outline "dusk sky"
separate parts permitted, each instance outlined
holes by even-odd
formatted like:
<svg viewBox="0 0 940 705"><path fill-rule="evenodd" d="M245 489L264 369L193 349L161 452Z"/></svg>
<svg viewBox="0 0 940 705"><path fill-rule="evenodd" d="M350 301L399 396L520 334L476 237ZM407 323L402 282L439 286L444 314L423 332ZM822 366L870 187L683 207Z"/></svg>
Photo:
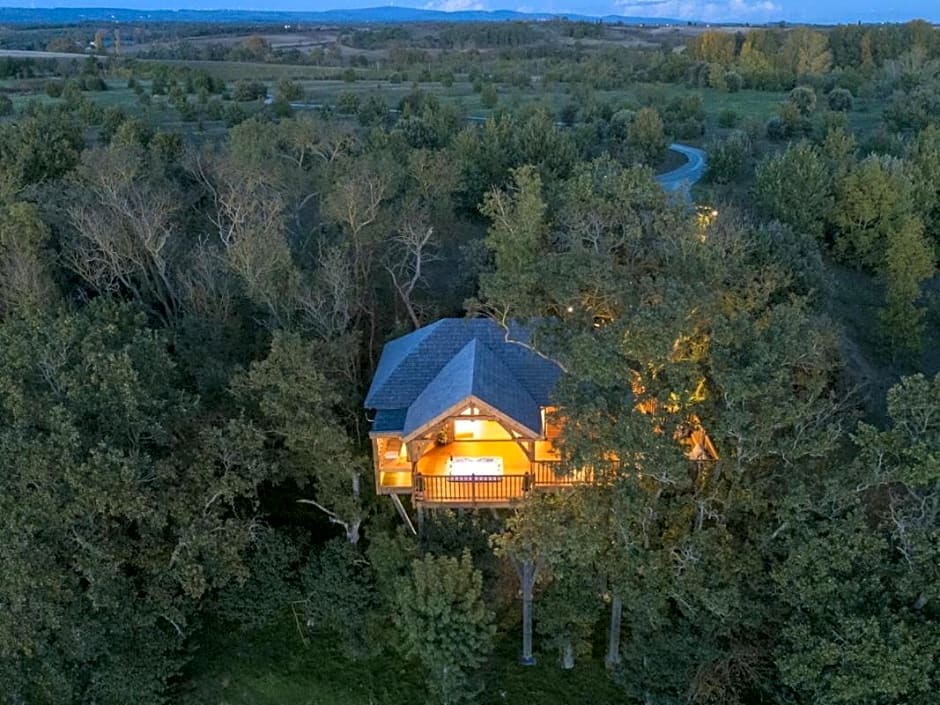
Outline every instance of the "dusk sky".
<svg viewBox="0 0 940 705"><path fill-rule="evenodd" d="M445 10L484 10L507 9L531 12L577 13L591 15L615 14L642 17L659 17L718 22L762 22L784 20L791 22L825 23L844 22L895 22L918 18L940 22L940 0L780 0L164 0L0 0L0 6L39 7L112 7L158 9L180 9L318 10L372 7L383 5L393 5Z"/></svg>
<svg viewBox="0 0 940 705"><path fill-rule="evenodd" d="M517 4L503 0L432 0L424 4L403 2L397 4L452 10L457 9L513 9L529 11L572 12L594 15L617 14L631 16L643 16L712 21L760 22L784 19L788 21L808 22L903 21L918 17L940 22L940 0L889 0L882 2L874 0L518 0ZM345 7L369 6L370 2L356 0L333 2Z"/></svg>

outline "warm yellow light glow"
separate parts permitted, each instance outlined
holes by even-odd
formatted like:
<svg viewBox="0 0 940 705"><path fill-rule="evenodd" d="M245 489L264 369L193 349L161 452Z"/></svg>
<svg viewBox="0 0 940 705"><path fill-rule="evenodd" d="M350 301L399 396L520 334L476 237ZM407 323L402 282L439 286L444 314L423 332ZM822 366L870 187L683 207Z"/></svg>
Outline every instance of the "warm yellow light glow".
<svg viewBox="0 0 940 705"><path fill-rule="evenodd" d="M718 209L707 206L697 206L695 216L699 232L699 238L701 242L706 242L706 232L713 222L719 215Z"/></svg>
<svg viewBox="0 0 940 705"><path fill-rule="evenodd" d="M466 456L462 457L452 456L448 460L446 466L446 474L463 476L467 475L490 476L495 476L502 475L504 471L504 463L502 458L498 456L476 457Z"/></svg>
<svg viewBox="0 0 940 705"><path fill-rule="evenodd" d="M466 419L454 418L454 441L481 440L507 440L513 437L502 425L495 421L486 419Z"/></svg>
<svg viewBox="0 0 940 705"><path fill-rule="evenodd" d="M479 434L478 425L479 422L475 420L468 420L456 419L454 422L454 435L456 439L473 439L478 438Z"/></svg>

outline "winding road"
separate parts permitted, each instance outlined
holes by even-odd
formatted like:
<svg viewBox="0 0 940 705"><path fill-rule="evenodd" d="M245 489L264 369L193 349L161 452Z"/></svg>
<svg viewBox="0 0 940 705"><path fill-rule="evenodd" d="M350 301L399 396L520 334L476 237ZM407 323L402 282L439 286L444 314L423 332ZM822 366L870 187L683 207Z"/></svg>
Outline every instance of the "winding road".
<svg viewBox="0 0 940 705"><path fill-rule="evenodd" d="M703 177L707 163L707 156L703 150L686 145L674 143L669 145L669 149L685 156L687 160L685 164L676 169L656 176L656 179L667 193L678 193L687 203L692 204L691 193L691 186Z"/></svg>

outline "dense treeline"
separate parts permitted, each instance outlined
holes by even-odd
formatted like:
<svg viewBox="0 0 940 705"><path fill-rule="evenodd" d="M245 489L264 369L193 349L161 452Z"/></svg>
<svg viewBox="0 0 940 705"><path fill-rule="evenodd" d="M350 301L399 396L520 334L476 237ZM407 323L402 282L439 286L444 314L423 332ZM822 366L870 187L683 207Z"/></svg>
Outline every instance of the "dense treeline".
<svg viewBox="0 0 940 705"><path fill-rule="evenodd" d="M827 87L841 87L857 93L876 70L912 52L934 60L940 52L937 30L925 21L914 21L901 25L867 25L841 26L829 30L804 27L705 30L685 40L683 34L621 36L618 30L598 24L553 22L535 25L517 22L455 25L441 29L378 28L342 34L307 51L275 47L260 33L237 43L189 42L150 45L141 56L219 61L258 61L306 64L333 68L355 67L378 70L380 75L427 70L434 76L475 70L501 77L507 69L499 64L511 61L512 69L558 82L585 84L604 90L620 89L638 81L663 82L736 90L743 87L771 91L788 90L809 78L827 76ZM590 38L599 44L564 43L565 37ZM344 46L372 51L373 55L343 50Z"/></svg>
<svg viewBox="0 0 940 705"><path fill-rule="evenodd" d="M689 69L731 85L762 74L792 90L768 122L724 117L710 149L715 212L695 213L669 200L652 178L669 136L701 138L706 122L698 95L651 95L639 104L617 104L583 87L559 116L543 105L498 110L486 123L466 125L457 107L417 88L400 100L394 119L380 94L291 116L292 80L277 84L272 106L261 106L266 85L225 84L208 72L123 65L139 94L195 112L231 111L219 139L193 139L91 101L84 81L106 70L92 60L70 74L57 103L32 105L0 124L0 522L0 693L13 703L185 702L203 645L228 632L244 638L289 620L296 641L312 638L354 677L372 655L391 652L428 684L402 700L503 702L491 671L494 649L518 632L515 564L538 570L535 611L538 656L568 669L605 659L619 701L657 704L932 705L940 685L940 376L935 378L936 302L927 289L940 249L940 128L929 106L938 85L936 33L916 23L902 27L705 33L683 54L648 50L642 59L685 82ZM362 399L384 341L447 314L539 321L533 343L567 370L556 399L566 418L561 444L564 468L605 468L605 482L531 500L502 516L436 514L414 538L389 506L375 497ZM842 266L878 287L881 314L870 339L858 339L832 306ZM867 89L891 99L878 134L856 137L844 113ZM719 461L691 466L676 438L701 423L717 446ZM624 54L592 53L598 81ZM868 44L884 44L865 66ZM864 78L844 89L851 70ZM376 690L374 702L399 702Z"/></svg>

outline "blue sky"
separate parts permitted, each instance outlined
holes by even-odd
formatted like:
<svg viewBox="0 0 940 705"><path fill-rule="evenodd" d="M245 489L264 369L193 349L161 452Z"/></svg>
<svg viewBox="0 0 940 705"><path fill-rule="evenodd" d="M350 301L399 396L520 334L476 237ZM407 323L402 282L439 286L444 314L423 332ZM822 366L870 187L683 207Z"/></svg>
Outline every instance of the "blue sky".
<svg viewBox="0 0 940 705"><path fill-rule="evenodd" d="M53 7L57 6L192 9L322 10L338 8L356 8L392 5L447 10L486 10L503 9L596 15L615 14L643 17L661 17L718 22L761 22L783 20L794 22L824 23L843 22L893 22L919 18L940 23L940 0L598 0L0 0L0 6Z"/></svg>
<svg viewBox="0 0 940 705"><path fill-rule="evenodd" d="M761 22L779 20L822 23L835 22L869 22L902 21L919 18L940 22L940 0L792 0L521 0L515 5L505 0L431 0L421 6L443 9L521 9L529 11L575 12L592 15L617 14L632 16L663 17L709 21ZM356 0L347 0L344 6L369 6ZM412 5L408 1L397 4Z"/></svg>

